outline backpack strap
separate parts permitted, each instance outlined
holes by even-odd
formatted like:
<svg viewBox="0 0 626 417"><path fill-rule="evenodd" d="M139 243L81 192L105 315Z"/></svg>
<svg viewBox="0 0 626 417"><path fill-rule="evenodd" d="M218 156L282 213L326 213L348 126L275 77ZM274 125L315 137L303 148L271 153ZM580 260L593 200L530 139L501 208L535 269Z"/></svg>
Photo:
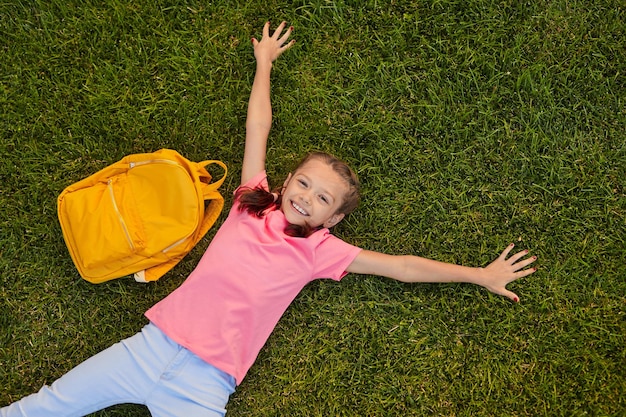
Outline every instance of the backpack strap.
<svg viewBox="0 0 626 417"><path fill-rule="evenodd" d="M216 194L218 189L223 183L227 175L227 167L222 161L216 160L206 160L204 161L198 162L198 165L206 168L207 166L212 165L217 165L221 167L224 171L223 176L218 180L208 184L204 184L202 188L203 192L204 199L211 199L216 198Z"/></svg>
<svg viewBox="0 0 626 417"><path fill-rule="evenodd" d="M206 172L205 166L216 164L224 169L224 175L218 180L208 184L203 182L202 187L202 191L204 199L209 202L204 212L204 217L197 231L199 236L203 236L215 222L219 216L224 206L224 198L217 189L223 184L227 174L227 166L222 162L218 160L208 160L197 163Z"/></svg>

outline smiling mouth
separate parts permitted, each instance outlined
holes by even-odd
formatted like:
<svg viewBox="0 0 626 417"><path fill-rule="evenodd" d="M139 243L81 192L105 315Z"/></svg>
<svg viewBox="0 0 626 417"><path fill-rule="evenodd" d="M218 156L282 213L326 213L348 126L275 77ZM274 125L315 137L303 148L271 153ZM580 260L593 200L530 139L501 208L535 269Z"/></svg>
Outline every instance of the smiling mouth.
<svg viewBox="0 0 626 417"><path fill-rule="evenodd" d="M292 200L291 204L294 209L298 212L304 216L309 216L309 213L301 207L294 202Z"/></svg>

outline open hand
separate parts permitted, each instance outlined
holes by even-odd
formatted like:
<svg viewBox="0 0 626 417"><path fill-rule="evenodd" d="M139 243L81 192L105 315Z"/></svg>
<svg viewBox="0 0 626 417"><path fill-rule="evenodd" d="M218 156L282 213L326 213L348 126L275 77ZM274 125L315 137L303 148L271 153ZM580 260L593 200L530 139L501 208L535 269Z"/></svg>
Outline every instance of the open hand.
<svg viewBox="0 0 626 417"><path fill-rule="evenodd" d="M277 59L281 54L295 44L295 40L292 40L286 43L294 28L290 27L283 33L286 23L283 21L276 29L272 35L269 34L270 26L270 22L266 23L263 28L263 35L260 42L256 38L252 38L252 42L254 49L254 54L258 63L271 63Z"/></svg>
<svg viewBox="0 0 626 417"><path fill-rule="evenodd" d="M507 257L515 245L511 244L501 253L499 257L482 270L482 275L480 284L493 293L505 296L514 301L519 303L519 297L514 293L506 289L506 285L513 281L527 276L535 272L537 268L526 268L535 261L538 257L523 258L529 254L527 250L520 251L507 259Z"/></svg>

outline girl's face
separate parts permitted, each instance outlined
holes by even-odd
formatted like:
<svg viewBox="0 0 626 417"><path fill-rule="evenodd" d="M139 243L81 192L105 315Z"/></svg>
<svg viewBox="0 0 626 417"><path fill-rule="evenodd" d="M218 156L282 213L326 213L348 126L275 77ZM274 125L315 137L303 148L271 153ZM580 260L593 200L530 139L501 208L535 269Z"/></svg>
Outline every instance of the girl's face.
<svg viewBox="0 0 626 417"><path fill-rule="evenodd" d="M344 218L344 214L336 212L343 202L344 195L348 192L349 188L345 180L323 161L312 159L299 168L294 173L289 175L284 184L281 208L288 222L297 225L308 225L312 227L332 227Z"/></svg>

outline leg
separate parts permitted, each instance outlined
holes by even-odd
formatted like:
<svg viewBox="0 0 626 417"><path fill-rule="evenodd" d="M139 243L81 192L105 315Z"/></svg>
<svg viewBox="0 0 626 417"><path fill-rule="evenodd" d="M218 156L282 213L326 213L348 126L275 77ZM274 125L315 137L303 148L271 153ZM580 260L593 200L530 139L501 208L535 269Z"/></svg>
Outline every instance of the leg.
<svg viewBox="0 0 626 417"><path fill-rule="evenodd" d="M0 417L37 417L58 416L75 417L82 416L115 404L126 403L145 403L145 398L154 388L162 369L168 364L181 348L170 341L153 325L148 325L139 333L114 345L80 364L49 386L44 386L40 391L4 408L0 409Z"/></svg>
<svg viewBox="0 0 626 417"><path fill-rule="evenodd" d="M169 367L163 372L158 386L145 402L154 417L190 416L199 417L223 417L226 412L225 408L230 395L234 392L236 383L233 377L207 363L191 352L186 349L182 349L178 356L171 362Z"/></svg>

